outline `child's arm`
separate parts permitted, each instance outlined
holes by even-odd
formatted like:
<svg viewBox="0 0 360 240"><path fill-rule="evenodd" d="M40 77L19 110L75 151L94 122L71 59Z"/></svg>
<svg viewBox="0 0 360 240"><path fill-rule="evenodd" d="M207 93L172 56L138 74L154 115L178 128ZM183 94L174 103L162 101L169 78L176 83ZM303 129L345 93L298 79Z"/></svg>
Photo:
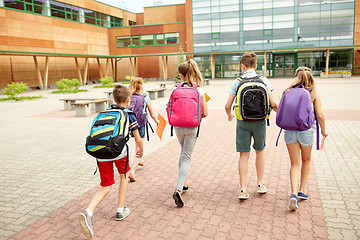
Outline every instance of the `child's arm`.
<svg viewBox="0 0 360 240"><path fill-rule="evenodd" d="M271 106L276 113L278 109L278 105L277 101L274 96L272 92L268 91L269 101Z"/></svg>
<svg viewBox="0 0 360 240"><path fill-rule="evenodd" d="M143 155L143 141L141 139L138 129L137 129L133 131L133 134L135 139L136 145L137 145L139 149L136 153L136 157L139 158L141 158Z"/></svg>
<svg viewBox="0 0 360 240"><path fill-rule="evenodd" d="M228 121L232 121L234 117L234 116L231 112L231 108L234 100L235 98L235 96L229 95L227 102L225 106L225 112L227 113L228 117Z"/></svg>
<svg viewBox="0 0 360 240"><path fill-rule="evenodd" d="M205 98L205 94L203 94L201 98L202 98L202 113L203 111L202 116L202 118L204 118L208 116L208 110L207 103Z"/></svg>
<svg viewBox="0 0 360 240"><path fill-rule="evenodd" d="M151 117L157 125L158 123L159 125L159 120L156 119L156 116L153 109L151 101L150 100L147 104L147 107L149 111L149 113Z"/></svg>
<svg viewBox="0 0 360 240"><path fill-rule="evenodd" d="M316 95L314 102L314 106L316 113L317 118L321 129L321 134L325 137L329 136L328 135L328 134L325 127L325 119L324 115L322 111L321 101L319 97L317 96Z"/></svg>

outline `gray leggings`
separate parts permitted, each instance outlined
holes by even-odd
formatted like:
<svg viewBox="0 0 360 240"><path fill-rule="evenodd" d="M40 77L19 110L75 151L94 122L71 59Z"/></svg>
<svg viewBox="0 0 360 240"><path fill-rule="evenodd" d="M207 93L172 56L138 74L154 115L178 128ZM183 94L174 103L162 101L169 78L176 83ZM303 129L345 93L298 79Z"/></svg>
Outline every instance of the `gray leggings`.
<svg viewBox="0 0 360 240"><path fill-rule="evenodd" d="M190 166L191 156L193 152L197 139L197 128L185 128L175 127L175 132L177 136L179 142L181 146L181 151L179 161L179 170L177 183L175 191L176 190L182 191Z"/></svg>

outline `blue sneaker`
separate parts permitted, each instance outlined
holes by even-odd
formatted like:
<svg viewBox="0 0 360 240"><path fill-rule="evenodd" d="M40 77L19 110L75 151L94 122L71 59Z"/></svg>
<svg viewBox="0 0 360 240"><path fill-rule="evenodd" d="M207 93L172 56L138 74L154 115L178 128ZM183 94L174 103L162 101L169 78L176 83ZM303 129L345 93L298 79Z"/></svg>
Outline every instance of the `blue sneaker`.
<svg viewBox="0 0 360 240"><path fill-rule="evenodd" d="M298 192L298 198L303 200L307 200L309 196L307 195L302 192Z"/></svg>
<svg viewBox="0 0 360 240"><path fill-rule="evenodd" d="M289 203L289 209L292 210L296 210L298 207L298 199L296 195L294 194L292 195L291 195Z"/></svg>

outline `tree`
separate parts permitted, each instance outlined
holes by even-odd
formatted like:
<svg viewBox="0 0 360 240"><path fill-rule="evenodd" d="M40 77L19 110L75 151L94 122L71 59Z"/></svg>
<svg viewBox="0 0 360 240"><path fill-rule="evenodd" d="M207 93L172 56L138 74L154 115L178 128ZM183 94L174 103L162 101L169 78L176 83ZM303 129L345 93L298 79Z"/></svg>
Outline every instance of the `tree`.
<svg viewBox="0 0 360 240"><path fill-rule="evenodd" d="M174 78L172 79L175 81L181 81L180 78L180 76L178 70L179 65L185 61L186 61L186 57L184 53L183 49L180 45L179 52L179 56L180 56L178 61L176 63L176 74Z"/></svg>

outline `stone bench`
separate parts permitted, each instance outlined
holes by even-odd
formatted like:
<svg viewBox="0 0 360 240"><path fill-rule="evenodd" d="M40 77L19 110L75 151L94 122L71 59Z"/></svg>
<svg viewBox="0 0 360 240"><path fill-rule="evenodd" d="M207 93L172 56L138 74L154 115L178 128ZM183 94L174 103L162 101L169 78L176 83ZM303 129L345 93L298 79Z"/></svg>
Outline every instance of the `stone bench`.
<svg viewBox="0 0 360 240"><path fill-rule="evenodd" d="M72 104L75 103L78 101L90 101L99 100L99 98L68 98L66 99L59 99L60 101L64 101L64 110L66 111L70 111L75 110L75 105ZM93 108L92 110L94 110Z"/></svg>
<svg viewBox="0 0 360 240"><path fill-rule="evenodd" d="M204 79L204 85L210 85L210 79Z"/></svg>
<svg viewBox="0 0 360 240"><path fill-rule="evenodd" d="M93 100L85 102L77 102L70 104L73 105L75 108L76 117L85 117L90 115L91 111L91 105L94 104L95 104L95 110L96 112L100 112L105 110L109 101L109 99L96 99L98 100Z"/></svg>
<svg viewBox="0 0 360 240"><path fill-rule="evenodd" d="M152 100L154 100L158 98L159 97L165 97L165 92L166 88L158 88L154 89L148 90L147 91L149 94L149 98Z"/></svg>
<svg viewBox="0 0 360 240"><path fill-rule="evenodd" d="M114 103L113 96L113 91L107 91L103 93L106 93L107 97L107 98L109 101L109 106L110 106Z"/></svg>

